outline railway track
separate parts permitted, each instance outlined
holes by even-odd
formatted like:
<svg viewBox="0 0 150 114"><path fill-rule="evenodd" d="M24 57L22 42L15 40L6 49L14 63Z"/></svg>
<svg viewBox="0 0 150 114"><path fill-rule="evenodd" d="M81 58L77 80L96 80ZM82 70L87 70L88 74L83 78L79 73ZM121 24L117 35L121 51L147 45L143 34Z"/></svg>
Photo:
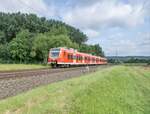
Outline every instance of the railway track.
<svg viewBox="0 0 150 114"><path fill-rule="evenodd" d="M22 71L4 72L0 72L0 99L3 99L8 97L17 95L18 94L32 89L39 86L44 85L45 85L59 81L64 80L75 77L78 77L86 73L93 72L97 69L97 66L91 66L89 71L86 71L85 67L79 67L69 68L51 69L46 69L32 70ZM100 68L104 68L109 66L100 66Z"/></svg>
<svg viewBox="0 0 150 114"><path fill-rule="evenodd" d="M5 71L1 72L0 73L0 79L17 78L26 77L31 76L42 75L46 75L54 73L67 72L65 71L77 70L78 69L83 70L86 68L84 67L75 67L73 68L66 68L52 69L43 69L29 70L15 71L9 71L3 72ZM90 68L95 68L98 66L90 66Z"/></svg>

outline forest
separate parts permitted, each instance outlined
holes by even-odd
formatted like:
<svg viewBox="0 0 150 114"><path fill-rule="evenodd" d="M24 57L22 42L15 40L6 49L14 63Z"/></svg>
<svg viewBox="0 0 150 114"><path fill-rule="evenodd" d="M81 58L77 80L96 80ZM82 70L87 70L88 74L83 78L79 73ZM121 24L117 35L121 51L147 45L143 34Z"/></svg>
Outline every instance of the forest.
<svg viewBox="0 0 150 114"><path fill-rule="evenodd" d="M150 56L108 56L107 58L109 63L116 64L129 63L144 63L150 65Z"/></svg>
<svg viewBox="0 0 150 114"><path fill-rule="evenodd" d="M102 49L99 44L91 45L90 45L86 43L88 39L87 35L85 34L80 30L61 21L56 20L52 19L47 19L44 17L38 17L37 15L33 14L24 14L19 12L17 13L6 13L0 12L0 63L42 63L46 64L47 62L48 52L50 48L57 47L65 47L77 49L78 51L88 53L99 56L104 56L104 53Z"/></svg>

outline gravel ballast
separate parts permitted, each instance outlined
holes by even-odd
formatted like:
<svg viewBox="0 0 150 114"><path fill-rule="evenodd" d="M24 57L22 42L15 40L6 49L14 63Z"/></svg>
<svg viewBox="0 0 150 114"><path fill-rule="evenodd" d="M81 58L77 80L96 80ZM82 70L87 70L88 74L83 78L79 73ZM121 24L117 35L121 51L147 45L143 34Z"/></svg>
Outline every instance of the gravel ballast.
<svg viewBox="0 0 150 114"><path fill-rule="evenodd" d="M49 73L39 74L38 76L38 74L31 76L26 76L14 78L14 77L12 78L0 79L0 99L2 99L12 96L14 96L20 93L27 91L31 89L39 86L48 84L59 81L67 79L74 77L78 77L82 75L88 73L93 72L98 68L96 67L91 67L89 71L86 71L88 70L84 67L80 67L82 68L78 68L74 69L61 72L57 72Z"/></svg>

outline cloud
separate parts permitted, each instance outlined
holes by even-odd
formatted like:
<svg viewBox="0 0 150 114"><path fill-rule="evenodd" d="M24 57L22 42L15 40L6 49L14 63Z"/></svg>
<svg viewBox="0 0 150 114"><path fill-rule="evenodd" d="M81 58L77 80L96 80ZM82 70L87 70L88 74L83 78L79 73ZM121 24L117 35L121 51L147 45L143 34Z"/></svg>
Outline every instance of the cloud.
<svg viewBox="0 0 150 114"><path fill-rule="evenodd" d="M80 29L87 34L92 44L96 43L100 43L107 55L115 55L117 49L119 55L150 55L150 26L149 28L150 22L150 1L148 0L91 0L0 0L0 11L4 12L8 12L12 13L13 12L34 13L41 17L43 16L49 19L53 18L54 19L58 19L63 21L67 23Z"/></svg>
<svg viewBox="0 0 150 114"><path fill-rule="evenodd" d="M146 11L145 7L148 9L150 2L139 3L137 2L132 2L132 0L129 0L129 3L123 3L122 0L113 0L109 1L103 0L64 0L67 2L63 3L59 0L56 1L54 0L49 1L45 0L0 0L0 11L7 12L17 12L19 11L25 13L35 13L39 16L44 16L48 18L53 18L58 19L60 18L65 22L79 28L83 30L88 29L97 29L105 27L113 27L117 26L122 27L130 27L135 26L144 22L144 18ZM59 6L58 4L57 2L59 2Z"/></svg>
<svg viewBox="0 0 150 114"><path fill-rule="evenodd" d="M149 48L148 49L150 50L150 32L146 32L146 33L139 33L139 39L138 40L140 41L138 44L138 45L143 47L143 46L148 46ZM141 40L143 40L141 41Z"/></svg>
<svg viewBox="0 0 150 114"><path fill-rule="evenodd" d="M88 37L91 38L96 38L100 36L100 32L95 30L90 29L86 29L83 31L86 35L87 34Z"/></svg>
<svg viewBox="0 0 150 114"><path fill-rule="evenodd" d="M30 13L34 13L38 15L39 16L44 16L48 18L50 18L55 17L56 13L55 6L51 5L52 6L47 6L43 0L0 0L0 11L5 12L11 12L9 13L15 12Z"/></svg>
<svg viewBox="0 0 150 114"><path fill-rule="evenodd" d="M66 0L67 2L65 3L69 6L73 7L73 8L77 6L79 7L83 7L92 5L98 2L101 2L105 0Z"/></svg>
<svg viewBox="0 0 150 114"><path fill-rule="evenodd" d="M127 36L129 35L125 36L124 34L126 33L114 33L114 34L109 36L105 42L101 42L103 43L102 45L105 50L106 55L116 55L116 51L118 54L118 55L123 56L130 55L128 56L141 55L149 56L150 52L150 33L148 32L141 32L139 33L132 38L132 36Z"/></svg>
<svg viewBox="0 0 150 114"><path fill-rule="evenodd" d="M64 21L81 29L86 33L90 40L88 43L94 43L99 42L103 48L107 56L108 55L114 55L116 54L116 50L118 51L118 55L149 55L150 53L150 42L147 28L144 30L145 28L144 27L146 23L147 23L145 19L149 20L150 12L150 3L146 0L113 0L109 1L103 0L82 0L78 1L78 0L77 1L69 10L68 8L63 12L65 12L62 16ZM147 31L147 32L142 32L141 35L137 35L138 32L142 30ZM109 30L111 29L112 31ZM103 32L106 31L108 32Z"/></svg>
<svg viewBox="0 0 150 114"><path fill-rule="evenodd" d="M144 17L145 11L142 4L133 5L129 4L125 4L120 2L108 1L101 1L99 2L97 1L90 5L82 7L78 6L74 6L73 9L69 10L67 9L66 13L63 16L63 20L68 23L75 26L83 29L87 28L94 29L98 29L104 27L113 27L117 26L122 27L133 27L144 22Z"/></svg>

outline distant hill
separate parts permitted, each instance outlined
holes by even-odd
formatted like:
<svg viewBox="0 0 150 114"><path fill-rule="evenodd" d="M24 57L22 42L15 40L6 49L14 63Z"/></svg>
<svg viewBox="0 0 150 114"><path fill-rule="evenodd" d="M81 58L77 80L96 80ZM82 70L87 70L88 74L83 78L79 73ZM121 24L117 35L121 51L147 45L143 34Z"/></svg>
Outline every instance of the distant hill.
<svg viewBox="0 0 150 114"><path fill-rule="evenodd" d="M108 59L117 59L124 60L128 60L132 58L141 59L146 59L146 60L150 59L150 56L107 56Z"/></svg>
<svg viewBox="0 0 150 114"><path fill-rule="evenodd" d="M107 56L108 61L111 63L121 62L130 63L150 63L150 56Z"/></svg>

